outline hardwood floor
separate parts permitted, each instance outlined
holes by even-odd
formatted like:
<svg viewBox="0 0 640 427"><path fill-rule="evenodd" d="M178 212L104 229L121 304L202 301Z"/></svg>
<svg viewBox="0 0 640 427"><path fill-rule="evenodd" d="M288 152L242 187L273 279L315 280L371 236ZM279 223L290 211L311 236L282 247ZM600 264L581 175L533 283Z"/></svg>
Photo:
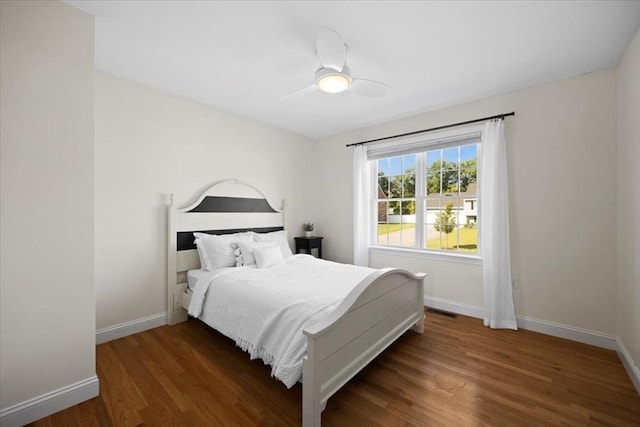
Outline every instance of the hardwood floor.
<svg viewBox="0 0 640 427"><path fill-rule="evenodd" d="M640 399L615 352L527 331L496 331L483 327L480 320L460 316L454 318L428 313L423 336L410 330L329 400L322 417L324 426L640 426ZM301 384L289 389L270 377L270 369L260 361L252 361L228 339L195 319L175 326L165 326L97 346L97 372L100 382L100 396L31 424L35 427L58 426L299 426L301 421Z"/></svg>

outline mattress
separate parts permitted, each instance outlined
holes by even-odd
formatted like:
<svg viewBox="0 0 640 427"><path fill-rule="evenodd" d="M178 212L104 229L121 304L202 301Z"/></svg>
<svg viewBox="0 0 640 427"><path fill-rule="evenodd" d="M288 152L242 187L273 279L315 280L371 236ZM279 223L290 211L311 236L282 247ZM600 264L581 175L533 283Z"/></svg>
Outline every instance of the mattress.
<svg viewBox="0 0 640 427"><path fill-rule="evenodd" d="M187 273L187 285L189 290L194 291L197 283L200 281L208 280L212 277L212 273L202 269L198 269L194 270L189 270Z"/></svg>

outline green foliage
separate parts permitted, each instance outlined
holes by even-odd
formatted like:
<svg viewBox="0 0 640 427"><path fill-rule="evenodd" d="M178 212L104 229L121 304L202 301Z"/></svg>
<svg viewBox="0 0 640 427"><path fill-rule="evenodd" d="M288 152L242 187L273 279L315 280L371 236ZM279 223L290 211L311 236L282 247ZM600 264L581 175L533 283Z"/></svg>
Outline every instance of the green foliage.
<svg viewBox="0 0 640 427"><path fill-rule="evenodd" d="M470 159L460 163L459 171L457 162L447 162L440 160L434 161L427 170L427 194L454 194L466 192L469 185L477 181L477 159ZM396 214L410 215L415 214L415 201L401 201L393 199L415 198L416 177L415 168L408 168L403 175L387 176L382 172L378 172L378 185L382 193L379 198L390 199L389 208Z"/></svg>
<svg viewBox="0 0 640 427"><path fill-rule="evenodd" d="M454 231L456 224L456 216L453 212L453 205L450 201L445 207L445 209L436 215L434 226L435 230L444 233L448 236L448 234Z"/></svg>
<svg viewBox="0 0 640 427"><path fill-rule="evenodd" d="M466 161L461 162L460 167L460 192L466 192L469 184L477 182L477 159L471 159Z"/></svg>
<svg viewBox="0 0 640 427"><path fill-rule="evenodd" d="M415 184L416 176L414 168L408 168L404 175L386 176L380 171L378 175L378 182L379 188L383 193L385 198L390 199L415 198ZM415 214L415 201L389 201L389 208L392 209L394 214L412 215Z"/></svg>
<svg viewBox="0 0 640 427"><path fill-rule="evenodd" d="M303 223L302 227L304 231L313 231L315 227L314 224L315 223Z"/></svg>
<svg viewBox="0 0 640 427"><path fill-rule="evenodd" d="M458 193L458 185L460 192L466 192L469 185L477 181L477 163L476 159L471 159L460 163L460 175L458 178L458 166L456 162L446 162L439 160L433 162L427 171L427 194L454 193Z"/></svg>
<svg viewBox="0 0 640 427"><path fill-rule="evenodd" d="M415 201L389 201L388 205L390 209L392 209L394 215L411 215L415 214Z"/></svg>

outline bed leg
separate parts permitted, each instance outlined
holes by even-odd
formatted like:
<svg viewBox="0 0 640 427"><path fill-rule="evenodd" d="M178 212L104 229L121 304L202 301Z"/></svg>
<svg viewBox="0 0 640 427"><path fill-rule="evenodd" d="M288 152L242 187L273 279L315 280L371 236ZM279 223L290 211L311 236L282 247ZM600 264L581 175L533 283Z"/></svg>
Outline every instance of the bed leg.
<svg viewBox="0 0 640 427"><path fill-rule="evenodd" d="M424 280L427 274L423 273L417 273L418 280L416 281L417 287L417 300L416 298L417 306L417 312L419 313L418 320L412 328L416 333L423 334L424 330L425 309L424 302Z"/></svg>
<svg viewBox="0 0 640 427"><path fill-rule="evenodd" d="M307 357L303 364L303 375L302 386L303 390L302 397L302 423L303 427L321 427L321 414L327 401L323 404L320 400L321 391L318 383L320 379L314 366L315 359L313 352L315 347L312 340L308 340L308 352Z"/></svg>
<svg viewBox="0 0 640 427"><path fill-rule="evenodd" d="M326 403L315 402L315 396L311 395L311 396L303 391L303 404L302 423L303 427L321 427L321 413L324 408ZM304 388L304 379L303 381L303 390Z"/></svg>
<svg viewBox="0 0 640 427"><path fill-rule="evenodd" d="M414 331L420 334L423 334L424 330L424 320L425 316L423 315L414 325L412 328Z"/></svg>

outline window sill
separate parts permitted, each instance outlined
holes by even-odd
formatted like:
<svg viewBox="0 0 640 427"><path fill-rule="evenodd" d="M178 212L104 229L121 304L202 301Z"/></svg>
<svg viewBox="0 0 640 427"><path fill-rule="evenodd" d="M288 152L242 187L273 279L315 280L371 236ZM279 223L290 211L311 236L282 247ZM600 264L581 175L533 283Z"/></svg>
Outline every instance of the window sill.
<svg viewBox="0 0 640 427"><path fill-rule="evenodd" d="M473 265L482 265L482 257L477 255L470 255L455 253L445 253L408 248L384 246L379 246L370 246L369 249L370 253L389 255L410 257L435 261L449 262Z"/></svg>

